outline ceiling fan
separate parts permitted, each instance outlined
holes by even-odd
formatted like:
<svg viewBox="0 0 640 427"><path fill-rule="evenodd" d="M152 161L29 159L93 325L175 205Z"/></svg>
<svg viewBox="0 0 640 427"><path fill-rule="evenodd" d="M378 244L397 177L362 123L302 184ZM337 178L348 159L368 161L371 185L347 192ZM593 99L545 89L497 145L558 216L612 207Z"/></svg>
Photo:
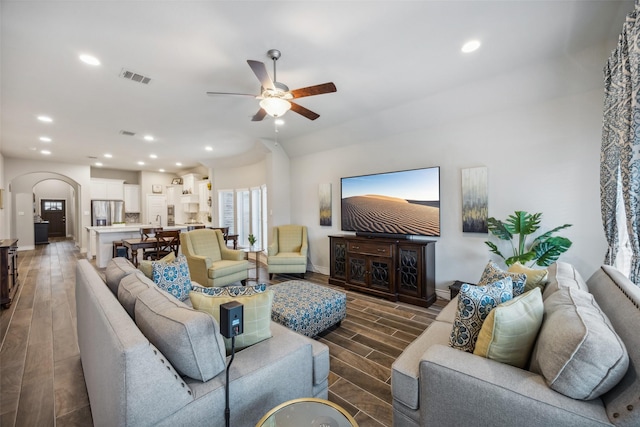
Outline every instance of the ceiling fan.
<svg viewBox="0 0 640 427"><path fill-rule="evenodd" d="M293 90L289 90L288 86L276 80L276 63L282 53L276 49L271 49L266 53L273 60L273 81L269 75L263 62L252 60L246 60L261 84L261 91L259 95L237 93L217 92L207 92L208 95L231 95L250 96L260 100L260 110L253 116L252 121L260 121L264 119L267 114L273 117L280 117L290 109L295 112L311 120L316 120L320 115L292 101L294 99L334 92L337 90L335 85L331 82L307 87Z"/></svg>

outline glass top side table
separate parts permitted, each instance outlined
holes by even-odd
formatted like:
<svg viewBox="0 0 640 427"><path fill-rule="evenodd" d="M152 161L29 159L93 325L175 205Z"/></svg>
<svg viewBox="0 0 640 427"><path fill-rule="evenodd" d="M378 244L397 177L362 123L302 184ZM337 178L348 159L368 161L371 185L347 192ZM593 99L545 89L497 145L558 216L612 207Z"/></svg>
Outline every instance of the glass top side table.
<svg viewBox="0 0 640 427"><path fill-rule="evenodd" d="M345 409L334 403L327 400L315 398L301 398L288 401L281 404L269 411L256 425L256 427L298 427L302 426L319 427L358 427L357 422L347 413Z"/></svg>

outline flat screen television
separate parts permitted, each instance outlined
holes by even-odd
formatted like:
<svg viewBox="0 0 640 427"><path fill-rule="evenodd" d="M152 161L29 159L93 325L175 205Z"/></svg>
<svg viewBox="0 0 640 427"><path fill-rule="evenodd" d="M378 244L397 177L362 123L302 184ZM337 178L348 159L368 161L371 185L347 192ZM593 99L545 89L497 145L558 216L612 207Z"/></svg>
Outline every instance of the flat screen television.
<svg viewBox="0 0 640 427"><path fill-rule="evenodd" d="M440 236L440 193L439 166L417 169L341 178L341 230L352 231L358 235L371 236L381 235L397 237L420 236Z"/></svg>

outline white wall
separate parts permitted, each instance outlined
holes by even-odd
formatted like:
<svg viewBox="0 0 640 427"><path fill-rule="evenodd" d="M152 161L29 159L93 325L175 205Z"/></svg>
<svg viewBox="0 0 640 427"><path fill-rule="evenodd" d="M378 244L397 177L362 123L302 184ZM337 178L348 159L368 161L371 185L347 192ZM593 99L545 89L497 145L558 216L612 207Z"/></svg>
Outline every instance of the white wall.
<svg viewBox="0 0 640 427"><path fill-rule="evenodd" d="M75 192L76 203L74 217L76 218L74 226L74 237L76 244L82 252L86 252L89 234L85 231L84 226L90 226L90 167L88 166L10 158L6 158L4 164L4 179L7 186L11 188L11 192L6 195L5 202L6 215L10 215L9 224L9 236L19 239L18 244L20 250L34 249L33 212L33 188L40 182L51 179L57 179L63 181L72 186Z"/></svg>
<svg viewBox="0 0 640 427"><path fill-rule="evenodd" d="M9 219L10 215L8 214L7 205L8 207L7 200L9 194L7 186L5 185L4 172L4 157L0 152L0 187L3 191L3 209L0 209L0 239L11 238L9 227Z"/></svg>
<svg viewBox="0 0 640 427"><path fill-rule="evenodd" d="M487 166L489 179L489 215L502 219L515 210L543 213L542 228L546 230L565 223L573 223L572 227L560 233L573 241L573 247L560 259L575 264L583 276L590 276L602 262L606 248L600 217L599 186L599 158L602 112L602 89L525 106L398 135L370 144L349 146L291 160L291 221L309 226L310 256L312 268L325 274L329 272L329 234L340 234L340 177L440 165L441 171L441 235L436 246L436 286L443 291L453 279L477 282L484 266L492 256L483 242L490 236L485 234L461 233L461 168ZM333 183L333 226L319 227L318 188L319 183Z"/></svg>

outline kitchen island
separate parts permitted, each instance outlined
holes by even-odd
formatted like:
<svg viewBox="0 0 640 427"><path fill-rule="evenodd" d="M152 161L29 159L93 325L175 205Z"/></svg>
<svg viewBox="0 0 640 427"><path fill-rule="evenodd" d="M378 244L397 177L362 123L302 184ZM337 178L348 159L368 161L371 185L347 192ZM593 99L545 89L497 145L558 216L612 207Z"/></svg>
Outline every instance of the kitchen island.
<svg viewBox="0 0 640 427"><path fill-rule="evenodd" d="M113 256L113 242L136 238L140 238L140 228L154 226L147 224L119 224L108 226L90 226L84 227L89 235L89 247L87 253L87 258L92 259L95 255L96 261L97 268L105 268L108 262ZM173 226L163 226L163 230L174 230L187 231L188 224L181 224Z"/></svg>

